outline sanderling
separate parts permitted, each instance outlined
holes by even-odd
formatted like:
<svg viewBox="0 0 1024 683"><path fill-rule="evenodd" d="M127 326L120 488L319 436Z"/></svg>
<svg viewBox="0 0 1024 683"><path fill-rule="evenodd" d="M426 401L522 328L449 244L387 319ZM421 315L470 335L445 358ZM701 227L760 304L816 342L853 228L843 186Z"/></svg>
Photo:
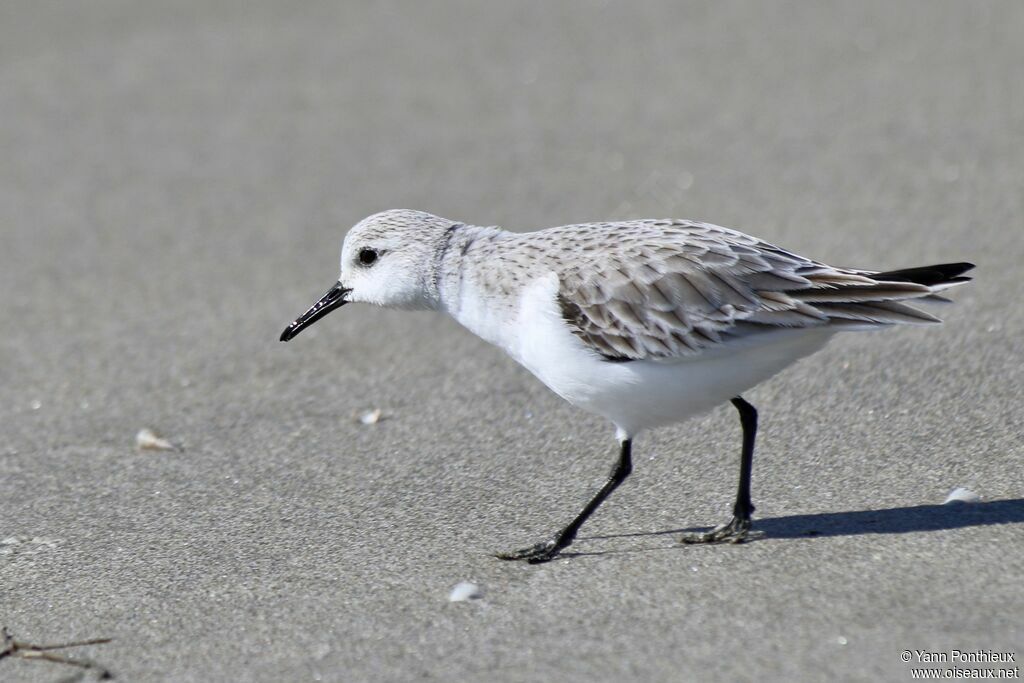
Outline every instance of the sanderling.
<svg viewBox="0 0 1024 683"><path fill-rule="evenodd" d="M388 307L443 310L481 338L500 347L556 393L574 405L607 418L615 425L620 452L607 482L574 519L551 538L528 548L497 555L503 559L547 562L572 542L583 523L632 471L632 440L642 430L680 421L730 400L738 410L743 432L739 484L731 521L707 533L683 537L686 542L739 542L749 537L753 510L749 488L758 412L740 394L822 347L837 332L903 324L939 323L937 318L903 301L949 301L938 294L971 278L961 276L973 265L954 263L881 272L828 266L733 230L690 220L641 220L571 225L526 233L469 225L413 210L389 210L358 222L343 240L339 281L316 303L282 332L282 342L349 301Z"/></svg>

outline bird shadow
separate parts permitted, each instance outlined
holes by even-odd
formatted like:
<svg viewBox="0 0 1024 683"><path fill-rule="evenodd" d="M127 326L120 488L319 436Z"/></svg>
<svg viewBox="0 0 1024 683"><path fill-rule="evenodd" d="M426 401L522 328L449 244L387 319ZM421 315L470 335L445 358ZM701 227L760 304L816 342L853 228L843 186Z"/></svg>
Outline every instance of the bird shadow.
<svg viewBox="0 0 1024 683"><path fill-rule="evenodd" d="M925 532L1024 522L1024 498L973 503L954 503L938 505L922 505L884 509L793 515L769 518L755 518L753 528L764 534L763 539L783 539ZM680 528L653 532L632 532L580 537L580 541L634 537L648 537L704 531L708 528Z"/></svg>

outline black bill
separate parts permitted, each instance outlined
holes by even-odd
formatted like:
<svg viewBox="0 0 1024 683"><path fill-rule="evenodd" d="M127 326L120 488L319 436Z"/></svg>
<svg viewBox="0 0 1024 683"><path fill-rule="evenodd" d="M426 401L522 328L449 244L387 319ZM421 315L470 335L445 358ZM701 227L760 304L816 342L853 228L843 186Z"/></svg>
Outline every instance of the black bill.
<svg viewBox="0 0 1024 683"><path fill-rule="evenodd" d="M332 311L347 303L346 296L350 290L343 287L340 282L335 285L309 309L286 328L280 336L280 341L287 342L297 335L305 328L322 318Z"/></svg>

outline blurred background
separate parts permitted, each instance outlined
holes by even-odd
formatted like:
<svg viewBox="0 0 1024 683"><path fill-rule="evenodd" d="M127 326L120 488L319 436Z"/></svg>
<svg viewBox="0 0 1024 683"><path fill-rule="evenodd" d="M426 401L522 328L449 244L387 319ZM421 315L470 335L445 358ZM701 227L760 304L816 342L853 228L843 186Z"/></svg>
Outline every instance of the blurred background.
<svg viewBox="0 0 1024 683"><path fill-rule="evenodd" d="M0 5L0 538L0 623L38 640L114 635L115 644L91 652L129 680L338 680L343 671L360 678L677 680L688 677L781 679L821 672L852 680L902 666L884 647L939 647L936 638L1020 637L1021 586L1000 583L1020 572L1020 557L961 572L984 549L1022 540L1020 524L1002 525L973 545L951 530L893 536L876 565L865 566L858 532L806 544L766 541L743 552L634 553L546 570L495 564L486 553L536 540L587 498L611 459L607 426L564 405L516 366L442 317L348 307L285 347L279 331L336 280L341 237L362 216L388 208L416 208L466 222L523 230L610 218L688 217L735 227L828 263L882 269L964 260L979 263L978 282L958 291L944 327L847 338L756 393L767 423L754 489L767 516L939 504L949 487L969 483L988 499L1019 498L1021 353L1020 264L1024 256L1024 6L1016 2L335 2L5 2ZM594 522L594 534L659 531L725 520L739 438L732 416L720 413L645 438L645 467ZM496 588L489 612L452 612L445 591L469 575ZM139 454L132 439L142 427L159 428L180 451ZM52 680L47 664L5 661L13 680ZM718 644L757 633L752 649L724 657ZM607 547L671 541L663 537L605 541ZM380 407L379 426L351 419ZM850 575L820 574L824 565L849 568Z"/></svg>

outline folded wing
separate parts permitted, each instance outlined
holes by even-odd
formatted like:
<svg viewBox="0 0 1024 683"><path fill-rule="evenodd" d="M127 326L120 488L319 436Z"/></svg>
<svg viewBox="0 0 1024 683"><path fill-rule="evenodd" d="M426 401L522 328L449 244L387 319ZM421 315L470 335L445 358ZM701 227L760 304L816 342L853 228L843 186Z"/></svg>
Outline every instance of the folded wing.
<svg viewBox="0 0 1024 683"><path fill-rule="evenodd" d="M564 319L587 346L610 361L683 358L740 338L777 329L831 326L862 328L887 325L937 323L939 319L904 302L945 300L937 293L971 279L961 275L974 266L963 262L885 272L876 272L832 267L792 253L738 232L705 223L682 221L647 221L624 224L615 248L562 268L558 299Z"/></svg>

